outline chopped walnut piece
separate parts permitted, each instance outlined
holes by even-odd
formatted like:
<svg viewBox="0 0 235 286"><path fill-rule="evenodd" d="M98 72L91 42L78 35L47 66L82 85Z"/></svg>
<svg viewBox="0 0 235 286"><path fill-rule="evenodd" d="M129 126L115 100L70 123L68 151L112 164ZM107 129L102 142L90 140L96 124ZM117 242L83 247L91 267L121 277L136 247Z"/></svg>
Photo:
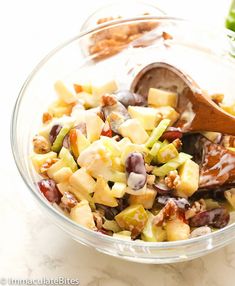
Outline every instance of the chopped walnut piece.
<svg viewBox="0 0 235 286"><path fill-rule="evenodd" d="M155 166L148 165L150 164L145 163L146 172L149 173L151 173L153 171L154 167Z"/></svg>
<svg viewBox="0 0 235 286"><path fill-rule="evenodd" d="M155 180L156 176L155 178L155 175L148 175L147 173L147 183L150 187L151 186L154 184Z"/></svg>
<svg viewBox="0 0 235 286"><path fill-rule="evenodd" d="M174 38L168 33L163 31L162 36L164 40L170 40Z"/></svg>
<svg viewBox="0 0 235 286"><path fill-rule="evenodd" d="M103 221L102 214L97 211L95 212L93 212L93 217L95 222L96 228L97 226L98 231L102 229L103 225Z"/></svg>
<svg viewBox="0 0 235 286"><path fill-rule="evenodd" d="M130 34L130 25L122 25L122 26L111 28L113 29L109 29L110 33L112 38L117 41L122 42L128 41L128 37Z"/></svg>
<svg viewBox="0 0 235 286"><path fill-rule="evenodd" d="M48 123L53 119L53 116L48 112L44 112L42 118L42 120L43 124L47 124Z"/></svg>
<svg viewBox="0 0 235 286"><path fill-rule="evenodd" d="M177 170L173 170L175 171L170 171L168 175L166 176L164 181L166 185L169 189L176 189L177 186L180 182L180 176L178 174Z"/></svg>
<svg viewBox="0 0 235 286"><path fill-rule="evenodd" d="M111 138L118 142L123 138L121 136L117 134L118 135L116 135Z"/></svg>
<svg viewBox="0 0 235 286"><path fill-rule="evenodd" d="M205 199L200 199L199 201L195 201L191 208L186 211L185 214L185 218L188 219L189 219L196 215L197 213L202 212L206 210L206 204L204 200Z"/></svg>
<svg viewBox="0 0 235 286"><path fill-rule="evenodd" d="M218 105L222 103L224 99L224 94L217 93L219 94L213 94L211 95L211 99Z"/></svg>
<svg viewBox="0 0 235 286"><path fill-rule="evenodd" d="M102 59L115 54L122 50L122 49L127 45L123 43L121 44L120 42L116 41L113 39L105 39L95 43L94 45L90 46L89 50L90 54L97 54L96 57L96 59Z"/></svg>
<svg viewBox="0 0 235 286"><path fill-rule="evenodd" d="M179 215L179 209L174 201L175 200L169 199L165 206L161 209L161 211L157 214L153 220L153 224L158 226L163 224L165 220L167 220L171 218L178 217Z"/></svg>
<svg viewBox="0 0 235 286"><path fill-rule="evenodd" d="M177 150L181 150L180 149L182 146L182 141L178 138L176 139L171 143L174 145Z"/></svg>
<svg viewBox="0 0 235 286"><path fill-rule="evenodd" d="M82 86L78 84L74 84L73 86L76 93L79 93L83 91L83 90Z"/></svg>
<svg viewBox="0 0 235 286"><path fill-rule="evenodd" d="M48 153L50 150L50 144L48 140L44 137L39 135L36 135L33 139L33 143L34 151L35 153L42 154Z"/></svg>
<svg viewBox="0 0 235 286"><path fill-rule="evenodd" d="M191 218L197 214L195 213L197 213L195 208L193 207L189 209L187 211L186 209L185 216L185 217L187 220Z"/></svg>
<svg viewBox="0 0 235 286"><path fill-rule="evenodd" d="M71 208L75 207L78 202L74 195L73 194L69 192L65 192L63 195L63 197L61 199L62 203L67 207L71 209Z"/></svg>
<svg viewBox="0 0 235 286"><path fill-rule="evenodd" d="M101 100L101 104L103 107L106 106L111 106L117 104L117 100L111 95L110 94L106 94L102 96Z"/></svg>
<svg viewBox="0 0 235 286"><path fill-rule="evenodd" d="M48 169L55 163L60 159L57 158L53 158L55 159L47 159L46 161L41 167L39 171L40 175L41 174L48 175L46 174Z"/></svg>
<svg viewBox="0 0 235 286"><path fill-rule="evenodd" d="M131 42L141 37L146 33L154 29L158 24L154 22L149 21L135 24L134 23L111 28L103 30L93 34L91 38L92 42L91 46L89 48L89 54L95 54L95 60L99 60L109 56L111 56L119 52L127 46ZM97 24L101 24L115 19L122 18L120 17L115 18L111 17L105 17L107 18L102 18L97 21Z"/></svg>
<svg viewBox="0 0 235 286"><path fill-rule="evenodd" d="M115 19L118 19L119 17L116 18L112 17L108 17L104 18L101 18L97 20L97 24L102 24L106 22L111 21Z"/></svg>

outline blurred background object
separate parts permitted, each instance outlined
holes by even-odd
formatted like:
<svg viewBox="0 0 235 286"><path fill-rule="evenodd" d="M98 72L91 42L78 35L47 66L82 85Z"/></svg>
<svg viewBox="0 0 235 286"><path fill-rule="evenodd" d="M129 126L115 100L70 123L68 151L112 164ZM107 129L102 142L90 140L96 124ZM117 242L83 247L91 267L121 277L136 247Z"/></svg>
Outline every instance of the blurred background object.
<svg viewBox="0 0 235 286"><path fill-rule="evenodd" d="M227 16L225 24L227 29L231 30L231 33L229 33L230 43L231 49L230 53L234 58L235 56L235 37L233 32L235 32L235 0L232 0L232 2Z"/></svg>
<svg viewBox="0 0 235 286"><path fill-rule="evenodd" d="M229 10L228 15L226 19L226 27L231 30L235 32L235 0L233 0L231 4L231 6Z"/></svg>

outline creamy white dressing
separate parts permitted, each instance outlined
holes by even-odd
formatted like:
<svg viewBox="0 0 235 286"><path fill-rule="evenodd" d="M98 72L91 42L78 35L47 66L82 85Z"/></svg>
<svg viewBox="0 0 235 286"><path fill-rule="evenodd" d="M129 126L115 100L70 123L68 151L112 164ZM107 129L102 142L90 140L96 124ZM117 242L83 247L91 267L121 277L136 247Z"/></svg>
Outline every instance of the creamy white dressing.
<svg viewBox="0 0 235 286"><path fill-rule="evenodd" d="M191 124L194 119L195 115L195 114L192 107L193 107L191 102L188 102L188 103L184 112L182 114L181 113L180 120L185 121L184 126L183 124L183 129L187 129Z"/></svg>
<svg viewBox="0 0 235 286"><path fill-rule="evenodd" d="M127 182L128 186L133 189L135 189L140 183L138 182L141 182L145 180L145 176L142 174L138 174L133 172L132 171L129 175Z"/></svg>
<svg viewBox="0 0 235 286"><path fill-rule="evenodd" d="M206 155L207 155L204 162L203 166L205 169L208 164L209 160L210 157L214 157L219 155L222 154L217 163L211 167L206 170L204 174L200 176L200 185L207 185L207 183L214 184L219 184L224 183L224 180L226 180L229 178L229 174L235 167L235 156L234 156L222 147L219 148L210 150ZM223 176L224 178L222 182L221 179ZM209 173L213 172L213 175Z"/></svg>

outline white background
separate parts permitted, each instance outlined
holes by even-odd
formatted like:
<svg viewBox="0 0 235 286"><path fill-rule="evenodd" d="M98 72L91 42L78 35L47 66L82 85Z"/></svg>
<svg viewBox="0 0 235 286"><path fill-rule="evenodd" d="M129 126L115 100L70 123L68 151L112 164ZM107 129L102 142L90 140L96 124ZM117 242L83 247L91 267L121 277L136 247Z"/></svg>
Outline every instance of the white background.
<svg viewBox="0 0 235 286"><path fill-rule="evenodd" d="M192 285L233 285L235 257L232 253L232 246L210 255L205 258L184 264L169 266L144 266L120 261L97 253L74 242L54 226L47 222L46 218L38 211L19 175L15 167L11 153L9 136L10 120L14 102L21 87L28 74L41 58L47 54L54 47L78 33L82 24L90 13L100 6L109 1L76 0L14 0L0 0L0 123L0 146L1 150L0 175L0 278L14 276L25 278L54 277L61 275L68 277L78 277L81 281L81 285L153 285L157 276L161 285L189 285L189 280ZM156 0L155 3L169 14L184 17L210 25L223 26L225 16L229 6L229 0Z"/></svg>

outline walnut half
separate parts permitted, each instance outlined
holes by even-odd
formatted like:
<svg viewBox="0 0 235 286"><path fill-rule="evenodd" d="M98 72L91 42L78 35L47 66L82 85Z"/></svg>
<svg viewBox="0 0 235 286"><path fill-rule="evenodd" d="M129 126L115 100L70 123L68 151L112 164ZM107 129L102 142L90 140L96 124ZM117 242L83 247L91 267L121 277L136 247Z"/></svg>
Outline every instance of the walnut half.
<svg viewBox="0 0 235 286"><path fill-rule="evenodd" d="M166 176L164 180L166 185L169 189L176 189L177 186L180 182L180 176L179 176L177 171L175 169L174 171L170 171L168 175Z"/></svg>

